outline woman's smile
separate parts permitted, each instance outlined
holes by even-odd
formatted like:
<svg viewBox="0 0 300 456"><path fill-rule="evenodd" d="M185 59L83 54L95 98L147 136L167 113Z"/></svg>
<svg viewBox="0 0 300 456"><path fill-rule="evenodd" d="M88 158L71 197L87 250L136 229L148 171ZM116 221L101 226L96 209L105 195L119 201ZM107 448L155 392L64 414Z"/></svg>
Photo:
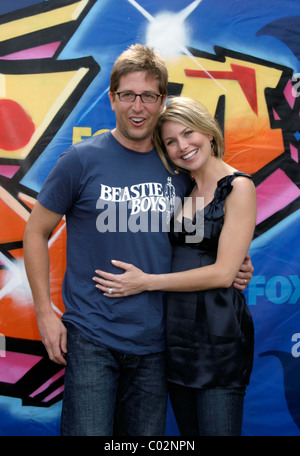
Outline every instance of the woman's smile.
<svg viewBox="0 0 300 456"><path fill-rule="evenodd" d="M184 160L188 160L192 158L197 153L199 149L198 148L194 150L193 150L190 152L182 156L183 161Z"/></svg>

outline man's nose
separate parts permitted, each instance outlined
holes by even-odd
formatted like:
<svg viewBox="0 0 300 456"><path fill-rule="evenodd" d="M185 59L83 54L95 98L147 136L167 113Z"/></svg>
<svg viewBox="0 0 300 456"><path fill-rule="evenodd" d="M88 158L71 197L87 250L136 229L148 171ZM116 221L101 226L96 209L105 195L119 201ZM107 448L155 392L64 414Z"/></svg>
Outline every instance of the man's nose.
<svg viewBox="0 0 300 456"><path fill-rule="evenodd" d="M136 97L133 103L133 107L138 110L139 110L143 107L143 103L141 99L141 96L140 95L136 95Z"/></svg>

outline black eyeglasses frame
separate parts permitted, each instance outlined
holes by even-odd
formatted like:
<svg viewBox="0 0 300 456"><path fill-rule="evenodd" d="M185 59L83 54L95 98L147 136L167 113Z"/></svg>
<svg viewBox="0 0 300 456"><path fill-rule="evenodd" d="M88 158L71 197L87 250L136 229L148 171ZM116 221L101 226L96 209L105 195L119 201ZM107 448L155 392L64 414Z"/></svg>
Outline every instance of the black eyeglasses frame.
<svg viewBox="0 0 300 456"><path fill-rule="evenodd" d="M162 94L150 93L145 92L140 94L135 93L130 91L122 91L118 92L114 91L114 94L118 95L119 98L121 102L125 102L132 103L134 102L137 96L139 96L141 99L142 103L149 104L153 104L157 102L158 98L163 96ZM131 100L122 100L121 97L123 93L132 93L133 97L133 99ZM145 101L142 97L150 94L156 96L156 100L154 101Z"/></svg>

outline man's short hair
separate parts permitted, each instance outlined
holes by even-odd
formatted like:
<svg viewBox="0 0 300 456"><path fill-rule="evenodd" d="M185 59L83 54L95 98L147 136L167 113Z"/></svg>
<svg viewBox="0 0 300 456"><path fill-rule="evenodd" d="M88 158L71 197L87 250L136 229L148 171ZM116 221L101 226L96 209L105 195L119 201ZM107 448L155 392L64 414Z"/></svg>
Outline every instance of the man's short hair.
<svg viewBox="0 0 300 456"><path fill-rule="evenodd" d="M164 95L167 94L168 72L164 61L157 51L155 51L149 47L141 44L136 44L131 46L120 55L116 60L111 71L110 88L110 92L114 93L118 88L121 76L132 72L141 71L146 71L149 75L159 80L159 92Z"/></svg>

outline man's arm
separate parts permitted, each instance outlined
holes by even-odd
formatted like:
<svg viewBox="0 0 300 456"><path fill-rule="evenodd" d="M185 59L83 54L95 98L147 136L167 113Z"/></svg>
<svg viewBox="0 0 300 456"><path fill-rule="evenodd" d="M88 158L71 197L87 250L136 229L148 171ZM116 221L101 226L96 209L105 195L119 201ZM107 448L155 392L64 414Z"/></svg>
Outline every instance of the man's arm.
<svg viewBox="0 0 300 456"><path fill-rule="evenodd" d="M252 264L250 255L248 253L242 265L241 266L236 278L235 279L233 283L233 285L236 289L240 290L244 290L249 284L252 278L254 268Z"/></svg>
<svg viewBox="0 0 300 456"><path fill-rule="evenodd" d="M65 365L66 363L64 356L67 350L66 345L67 332L65 327L58 316L55 313L51 305L50 292L49 261L48 241L51 234L62 218L62 215L53 212L47 209L37 201L29 218L25 231L23 244L24 250L24 258L27 275L32 292L39 329L42 341L46 348L50 359L57 363Z"/></svg>

